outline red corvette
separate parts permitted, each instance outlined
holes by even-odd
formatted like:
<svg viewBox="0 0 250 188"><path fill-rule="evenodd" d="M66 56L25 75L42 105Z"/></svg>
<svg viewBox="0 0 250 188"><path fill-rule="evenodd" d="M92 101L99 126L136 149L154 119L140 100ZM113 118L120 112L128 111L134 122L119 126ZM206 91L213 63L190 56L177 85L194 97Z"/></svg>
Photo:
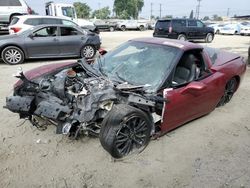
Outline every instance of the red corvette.
<svg viewBox="0 0 250 188"><path fill-rule="evenodd" d="M217 107L225 104L230 101L233 95L238 88L246 69L246 64L240 56L230 53L200 46L200 45L182 41L154 38L142 38L128 41L112 51L96 59L95 63L88 65L85 60L69 63L47 65L29 71L25 74L21 72L17 77L21 79L14 85L14 95L6 98L6 108L13 112L20 114L20 118L28 118L35 127L44 128L49 124L55 124L57 128L57 133L63 133L75 138L82 134L99 136L102 145L114 158L120 158L136 151L141 151L147 146L152 135L161 135L189 121L209 113Z"/></svg>

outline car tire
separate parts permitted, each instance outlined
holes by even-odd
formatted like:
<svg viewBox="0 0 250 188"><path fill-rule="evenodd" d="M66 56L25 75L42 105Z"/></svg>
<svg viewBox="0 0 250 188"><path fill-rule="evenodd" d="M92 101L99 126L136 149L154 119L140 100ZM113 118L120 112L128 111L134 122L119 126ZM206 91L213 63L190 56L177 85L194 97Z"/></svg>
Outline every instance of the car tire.
<svg viewBox="0 0 250 188"><path fill-rule="evenodd" d="M227 82L227 83L225 87L224 93L219 102L217 106L217 107L222 106L223 106L227 103L231 101L231 99L233 96L237 88L238 83L235 77L231 79Z"/></svg>
<svg viewBox="0 0 250 188"><path fill-rule="evenodd" d="M15 46L7 46L9 47L5 47L2 51L1 55L2 59L6 64L13 65L19 64L23 63L23 62L25 58L23 51L19 48Z"/></svg>
<svg viewBox="0 0 250 188"><path fill-rule="evenodd" d="M145 29L146 28L142 25L140 25L139 28L140 31L144 31Z"/></svg>
<svg viewBox="0 0 250 188"><path fill-rule="evenodd" d="M83 46L83 48L81 50L81 57L88 59L91 59L95 56L96 52L96 48L92 45L88 45L90 44Z"/></svg>
<svg viewBox="0 0 250 188"><path fill-rule="evenodd" d="M110 27L109 29L111 33L112 32L115 30L114 27Z"/></svg>
<svg viewBox="0 0 250 188"><path fill-rule="evenodd" d="M185 34L179 34L177 38L177 39L182 41L186 41L187 39Z"/></svg>
<svg viewBox="0 0 250 188"><path fill-rule="evenodd" d="M126 26L122 25L121 28L122 31L126 31Z"/></svg>
<svg viewBox="0 0 250 188"><path fill-rule="evenodd" d="M206 35L205 42L207 43L211 43L213 41L214 37L215 36L211 33L209 33Z"/></svg>
<svg viewBox="0 0 250 188"><path fill-rule="evenodd" d="M111 156L115 158L121 158L133 153L139 153L145 149L149 142L153 123L152 122L146 113L134 107L128 105L122 104L118 104L120 105L115 105L109 113L104 119L102 123L99 137L101 144L106 151L110 153Z"/></svg>

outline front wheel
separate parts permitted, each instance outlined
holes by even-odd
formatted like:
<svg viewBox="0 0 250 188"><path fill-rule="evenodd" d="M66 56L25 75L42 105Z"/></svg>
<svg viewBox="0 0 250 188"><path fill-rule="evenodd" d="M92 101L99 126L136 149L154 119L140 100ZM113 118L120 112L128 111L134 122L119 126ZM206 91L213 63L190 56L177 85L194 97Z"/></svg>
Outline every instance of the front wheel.
<svg viewBox="0 0 250 188"><path fill-rule="evenodd" d="M186 36L183 34L179 34L177 38L178 40L185 41L187 40Z"/></svg>
<svg viewBox="0 0 250 188"><path fill-rule="evenodd" d="M220 100L217 106L217 107L222 106L231 101L232 98L237 88L238 83L236 79L237 78L233 78L229 80L226 85L225 88L224 94Z"/></svg>
<svg viewBox="0 0 250 188"><path fill-rule="evenodd" d="M210 43L213 41L214 35L212 33L208 33L205 39L205 42Z"/></svg>
<svg viewBox="0 0 250 188"><path fill-rule="evenodd" d="M94 46L90 45L86 45L82 48L81 53L81 57L85 57L87 59L91 59L95 56L96 52L96 50Z"/></svg>
<svg viewBox="0 0 250 188"><path fill-rule="evenodd" d="M100 140L101 144L105 150L111 154L115 158L121 158L126 156L132 153L138 153L144 150L148 144L150 140L150 136L153 123L152 122L146 113L134 107L128 105L124 105L120 104L113 107L112 109L103 121L100 132Z"/></svg>
<svg viewBox="0 0 250 188"><path fill-rule="evenodd" d="M115 30L114 27L110 27L109 29L111 33L112 32Z"/></svg>
<svg viewBox="0 0 250 188"><path fill-rule="evenodd" d="M140 25L139 28L140 31L144 31L145 29L146 28L142 25Z"/></svg>
<svg viewBox="0 0 250 188"><path fill-rule="evenodd" d="M23 51L19 48L15 46L7 46L9 47L5 47L2 52L1 55L2 58L5 63L10 65L14 65L18 64L23 63L24 59L24 55Z"/></svg>

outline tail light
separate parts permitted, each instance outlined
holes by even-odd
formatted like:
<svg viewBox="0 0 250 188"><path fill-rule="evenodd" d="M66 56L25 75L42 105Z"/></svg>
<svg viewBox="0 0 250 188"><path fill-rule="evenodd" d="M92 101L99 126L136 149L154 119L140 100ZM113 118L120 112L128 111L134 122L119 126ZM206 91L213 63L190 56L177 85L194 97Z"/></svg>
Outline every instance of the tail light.
<svg viewBox="0 0 250 188"><path fill-rule="evenodd" d="M28 14L32 14L32 10L29 6L27 9Z"/></svg>
<svg viewBox="0 0 250 188"><path fill-rule="evenodd" d="M169 29L169 33L172 33L172 26L170 26Z"/></svg>
<svg viewBox="0 0 250 188"><path fill-rule="evenodd" d="M9 28L15 33L19 32L22 28L16 27L12 27L14 28Z"/></svg>

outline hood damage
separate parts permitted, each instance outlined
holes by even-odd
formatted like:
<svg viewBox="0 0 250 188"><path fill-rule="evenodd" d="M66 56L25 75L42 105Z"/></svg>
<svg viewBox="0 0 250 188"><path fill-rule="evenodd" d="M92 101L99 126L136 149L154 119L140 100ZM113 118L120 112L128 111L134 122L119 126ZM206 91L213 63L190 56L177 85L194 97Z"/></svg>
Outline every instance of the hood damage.
<svg viewBox="0 0 250 188"><path fill-rule="evenodd" d="M51 71L31 80L27 79L22 72L17 76L23 82L15 88L13 96L6 97L6 108L15 113L19 113L20 118L28 118L34 126L44 129L49 124L54 124L57 128L57 133L67 134L71 137L75 138L80 134L99 136L100 128L103 121L108 115L110 110L117 104L126 104L137 108L147 113L152 122L160 121L161 117L155 118L157 116L155 112L160 111L165 100L154 93L148 93L145 86L135 86L118 79L111 79L89 65L83 60L79 60L78 64L69 65ZM154 125L151 132L154 133Z"/></svg>

